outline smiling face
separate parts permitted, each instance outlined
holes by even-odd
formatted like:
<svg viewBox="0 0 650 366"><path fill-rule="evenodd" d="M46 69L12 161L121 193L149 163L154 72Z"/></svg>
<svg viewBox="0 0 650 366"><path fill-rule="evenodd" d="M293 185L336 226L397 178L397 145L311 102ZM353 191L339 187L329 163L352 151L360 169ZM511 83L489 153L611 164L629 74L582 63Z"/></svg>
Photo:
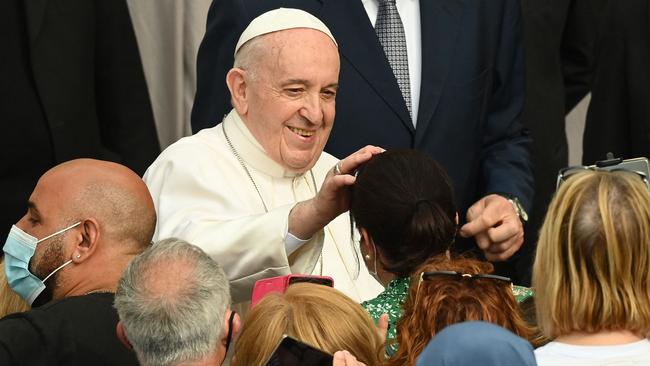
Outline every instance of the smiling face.
<svg viewBox="0 0 650 366"><path fill-rule="evenodd" d="M272 159L286 168L296 172L304 172L312 168L318 159L328 139L335 118L335 101L338 85L338 78L340 65L338 51L332 40L322 32L312 29L301 28L281 31L263 36L263 49L252 62L256 64L247 70L240 70L242 77L241 87L231 91L235 107L250 131Z"/></svg>

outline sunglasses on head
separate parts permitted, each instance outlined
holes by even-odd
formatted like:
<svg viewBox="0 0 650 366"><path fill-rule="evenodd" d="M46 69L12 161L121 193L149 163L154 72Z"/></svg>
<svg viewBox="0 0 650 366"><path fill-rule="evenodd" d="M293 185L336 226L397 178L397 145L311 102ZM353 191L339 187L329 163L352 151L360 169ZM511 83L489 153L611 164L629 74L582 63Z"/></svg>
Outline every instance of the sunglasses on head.
<svg viewBox="0 0 650 366"><path fill-rule="evenodd" d="M489 274L476 274L462 273L454 271L428 271L420 273L420 279L416 291L416 302L418 301L420 285L421 285L423 281L435 280L436 277L446 276L449 277L454 277L458 280L489 280L501 282L509 284L512 289L513 285L511 278L497 275Z"/></svg>
<svg viewBox="0 0 650 366"><path fill-rule="evenodd" d="M511 278L497 275L489 274L474 274L462 273L454 271L431 271L427 272L421 272L420 282L426 280L430 280L438 276L451 276L456 277L459 279L487 279L506 282L507 283L512 283Z"/></svg>
<svg viewBox="0 0 650 366"><path fill-rule="evenodd" d="M608 154L608 160L599 161L590 166L572 166L561 169L558 173L556 184L556 190L571 176L578 173L588 171L599 171L622 172L634 174L640 177L648 189L650 190L650 166L647 158L637 158L624 160L620 158L615 158L610 154Z"/></svg>

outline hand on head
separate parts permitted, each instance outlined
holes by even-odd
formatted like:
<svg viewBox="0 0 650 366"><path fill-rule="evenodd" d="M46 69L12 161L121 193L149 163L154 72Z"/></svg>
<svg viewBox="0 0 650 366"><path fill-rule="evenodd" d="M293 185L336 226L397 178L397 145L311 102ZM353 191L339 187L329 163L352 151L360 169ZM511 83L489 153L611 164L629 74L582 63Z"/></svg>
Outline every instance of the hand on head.
<svg viewBox="0 0 650 366"><path fill-rule="evenodd" d="M519 250L523 243L524 237L523 225L512 204L504 197L496 194L492 194L483 198L470 207L467 212L467 218L468 222L461 228L460 235L467 238L474 237L479 247L485 254L486 258L490 261L502 261L506 260Z"/></svg>
<svg viewBox="0 0 650 366"><path fill-rule="evenodd" d="M354 175L355 170L369 160L375 155L386 151L379 147L368 145L340 161L327 175L320 190L313 201L314 207L317 213L323 217L329 217L331 220L349 209L349 195L347 188L355 182L356 178Z"/></svg>
<svg viewBox="0 0 650 366"><path fill-rule="evenodd" d="M368 145L340 161L337 165L330 170L316 196L312 199L298 203L291 212L289 218L289 232L300 238L309 238L335 218L349 209L349 196L348 187L355 183L356 178L353 174L357 168L369 160L375 155L386 151L379 147Z"/></svg>

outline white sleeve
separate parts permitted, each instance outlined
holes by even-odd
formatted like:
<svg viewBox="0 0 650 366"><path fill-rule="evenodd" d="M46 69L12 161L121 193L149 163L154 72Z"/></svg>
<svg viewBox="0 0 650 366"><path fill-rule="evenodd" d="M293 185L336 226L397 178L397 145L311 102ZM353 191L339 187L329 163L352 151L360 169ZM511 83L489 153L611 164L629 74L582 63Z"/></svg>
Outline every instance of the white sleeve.
<svg viewBox="0 0 650 366"><path fill-rule="evenodd" d="M260 211L259 199L250 186L242 183L242 176L235 165L230 172L228 163L220 162L215 166L215 157L206 158L204 152L189 147L185 150L176 148L172 153L165 152L145 173L144 179L153 197L158 216L155 240L173 237L180 238L200 247L223 266L230 280L233 304L249 300L254 283L259 279L293 273L310 273L322 246L324 233L318 233L299 247L292 247L298 255L292 258L291 268L286 245L288 216L293 205L278 206L267 213Z"/></svg>

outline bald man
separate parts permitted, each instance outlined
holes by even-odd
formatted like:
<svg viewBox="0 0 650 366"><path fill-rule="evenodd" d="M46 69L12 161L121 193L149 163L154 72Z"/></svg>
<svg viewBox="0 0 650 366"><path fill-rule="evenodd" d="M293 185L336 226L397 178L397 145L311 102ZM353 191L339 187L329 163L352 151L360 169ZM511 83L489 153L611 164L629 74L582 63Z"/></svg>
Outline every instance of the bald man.
<svg viewBox="0 0 650 366"><path fill-rule="evenodd" d="M137 365L136 356L121 345L115 335L118 316L112 305L117 283L123 270L132 258L150 245L156 222L156 217L152 200L145 184L134 172L119 164L87 159L80 159L61 164L46 172L39 180L27 203L27 213L12 227L4 247L6 276L13 290L36 308L28 312L11 315L0 320L0 365L29 365Z"/></svg>

